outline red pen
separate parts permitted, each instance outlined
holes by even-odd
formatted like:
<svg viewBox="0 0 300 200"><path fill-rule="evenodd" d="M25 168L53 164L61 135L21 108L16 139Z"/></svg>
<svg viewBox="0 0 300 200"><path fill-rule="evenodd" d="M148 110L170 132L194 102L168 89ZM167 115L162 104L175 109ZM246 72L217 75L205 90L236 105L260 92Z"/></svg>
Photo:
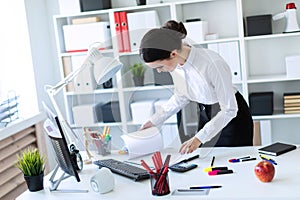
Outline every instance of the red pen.
<svg viewBox="0 0 300 200"><path fill-rule="evenodd" d="M158 150L155 154L157 160L159 165L159 168L162 168L163 165L162 160L161 154Z"/></svg>
<svg viewBox="0 0 300 200"><path fill-rule="evenodd" d="M146 163L144 160L141 160L141 165L149 172L147 173L153 174L155 173L151 170L151 169Z"/></svg>
<svg viewBox="0 0 300 200"><path fill-rule="evenodd" d="M155 153L152 157L152 159L156 172L156 173L160 173L160 169L159 164L155 155Z"/></svg>

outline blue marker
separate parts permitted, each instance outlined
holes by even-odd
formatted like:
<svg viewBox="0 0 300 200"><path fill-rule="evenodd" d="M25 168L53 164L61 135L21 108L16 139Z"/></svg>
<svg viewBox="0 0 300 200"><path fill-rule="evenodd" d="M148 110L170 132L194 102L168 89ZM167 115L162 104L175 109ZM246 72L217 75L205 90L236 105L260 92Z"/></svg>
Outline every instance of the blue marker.
<svg viewBox="0 0 300 200"><path fill-rule="evenodd" d="M192 186L194 187L190 187L190 189L209 189L216 188L220 188L223 186Z"/></svg>

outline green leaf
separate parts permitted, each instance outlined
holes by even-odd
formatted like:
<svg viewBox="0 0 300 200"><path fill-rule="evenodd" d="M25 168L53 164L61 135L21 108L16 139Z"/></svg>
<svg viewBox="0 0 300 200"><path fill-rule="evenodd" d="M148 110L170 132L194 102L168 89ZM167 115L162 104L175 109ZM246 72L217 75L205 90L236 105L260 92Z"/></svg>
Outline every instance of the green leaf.
<svg viewBox="0 0 300 200"><path fill-rule="evenodd" d="M140 77L144 76L144 74L146 70L145 66L141 63L136 63L134 64L129 67L132 72L134 77Z"/></svg>
<svg viewBox="0 0 300 200"><path fill-rule="evenodd" d="M29 148L21 153L21 157L20 155L17 155L17 158L18 162L16 163L16 167L20 169L24 175L25 176L35 176L40 174L43 172L45 163L45 158L42 156L40 154L38 150L32 147L29 147Z"/></svg>

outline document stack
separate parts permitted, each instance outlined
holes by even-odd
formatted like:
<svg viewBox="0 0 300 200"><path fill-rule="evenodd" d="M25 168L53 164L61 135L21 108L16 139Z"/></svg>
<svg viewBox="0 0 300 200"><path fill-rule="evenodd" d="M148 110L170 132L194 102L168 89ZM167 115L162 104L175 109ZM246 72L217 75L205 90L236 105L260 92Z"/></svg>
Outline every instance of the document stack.
<svg viewBox="0 0 300 200"><path fill-rule="evenodd" d="M285 93L284 96L284 112L285 114L300 113L300 93Z"/></svg>
<svg viewBox="0 0 300 200"><path fill-rule="evenodd" d="M7 126L7 124L19 118L18 109L18 102L19 96L14 93L16 92L12 91L7 93L7 98L2 99L0 96L0 128Z"/></svg>

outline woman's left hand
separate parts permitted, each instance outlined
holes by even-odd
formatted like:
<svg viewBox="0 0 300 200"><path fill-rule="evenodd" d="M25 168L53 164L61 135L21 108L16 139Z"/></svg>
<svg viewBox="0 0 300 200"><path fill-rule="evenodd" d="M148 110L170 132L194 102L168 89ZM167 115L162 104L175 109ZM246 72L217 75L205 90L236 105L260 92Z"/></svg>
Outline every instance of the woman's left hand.
<svg viewBox="0 0 300 200"><path fill-rule="evenodd" d="M195 137L193 137L182 144L181 148L179 149L179 153L183 154L187 153L191 153L195 150L200 146L201 142L199 139L194 136Z"/></svg>
<svg viewBox="0 0 300 200"><path fill-rule="evenodd" d="M143 124L139 130L143 130L149 128L154 127L154 125L151 121L147 121L147 122Z"/></svg>

